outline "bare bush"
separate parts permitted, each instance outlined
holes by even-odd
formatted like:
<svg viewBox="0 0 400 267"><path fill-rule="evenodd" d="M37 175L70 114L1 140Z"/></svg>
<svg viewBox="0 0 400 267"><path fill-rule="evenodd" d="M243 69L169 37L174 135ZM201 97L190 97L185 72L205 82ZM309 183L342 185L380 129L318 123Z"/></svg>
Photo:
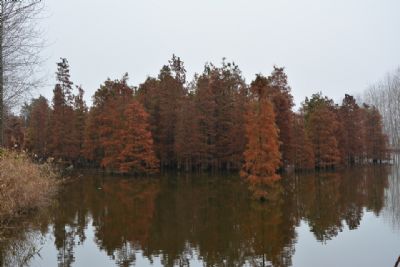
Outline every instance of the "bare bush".
<svg viewBox="0 0 400 267"><path fill-rule="evenodd" d="M392 148L399 149L400 147L400 67L397 70L391 73L386 75L384 79L372 85L365 91L363 96L362 101L368 104L376 106L382 115L384 125L384 129L389 138L389 141Z"/></svg>

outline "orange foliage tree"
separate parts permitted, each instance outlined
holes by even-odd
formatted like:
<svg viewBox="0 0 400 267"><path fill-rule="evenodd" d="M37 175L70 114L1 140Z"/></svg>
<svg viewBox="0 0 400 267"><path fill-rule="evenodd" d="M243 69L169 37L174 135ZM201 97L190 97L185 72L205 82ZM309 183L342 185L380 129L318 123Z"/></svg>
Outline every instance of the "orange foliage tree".
<svg viewBox="0 0 400 267"><path fill-rule="evenodd" d="M196 118L197 111L195 107L194 96L193 94L189 94L189 95L181 99L180 109L178 114L175 137L175 149L177 164L177 169L183 169L187 171L191 170L195 166L199 159L199 153L198 149L199 139L199 131L198 124Z"/></svg>
<svg viewBox="0 0 400 267"><path fill-rule="evenodd" d="M125 118L124 121L124 127L121 128L119 140L121 145L118 157L119 165L119 171L123 173L134 173L136 174L151 173L157 172L159 165L158 161L153 150L153 140L149 129L148 118L149 116L139 102L132 100L127 106L124 113Z"/></svg>
<svg viewBox="0 0 400 267"><path fill-rule="evenodd" d="M111 171L116 171L124 173L148 173L153 172L158 169L158 162L153 151L153 141L149 127L148 120L148 115L140 104L134 98L134 92L132 88L127 85L128 76L126 74L122 79L113 81L107 80L96 92L94 98L94 105L90 111L86 128L85 133L84 151L87 158L91 160L94 164L99 164L103 167Z"/></svg>
<svg viewBox="0 0 400 267"><path fill-rule="evenodd" d="M215 116L216 104L215 98L211 87L209 86L210 80L208 73L209 71L206 69L203 74L195 78L196 88L196 93L194 97L196 113L196 119L198 126L198 133L199 137L197 145L198 161L198 165L200 169L205 170L209 169L210 167L214 165L214 161L216 146L215 148L216 130L216 120Z"/></svg>
<svg viewBox="0 0 400 267"><path fill-rule="evenodd" d="M50 128L51 130L49 136L49 151L52 156L58 159L69 160L76 159L79 154L79 150L74 141L74 137L71 131L74 127L74 117L73 104L72 83L70 80L70 73L68 61L63 57L57 65L57 83L53 92L54 93L53 100L53 107L50 118Z"/></svg>
<svg viewBox="0 0 400 267"><path fill-rule="evenodd" d="M280 178L276 173L277 169L279 168L281 156L279 151L278 130L275 123L275 114L271 103L265 94L268 86L268 82L266 78L258 75L251 85L250 89L253 96L248 105L246 117L246 134L247 142L246 149L244 153L244 162L241 174L249 183L252 190L256 198L265 199L268 197L268 189L272 187L274 182Z"/></svg>
<svg viewBox="0 0 400 267"><path fill-rule="evenodd" d="M307 133L312 143L315 157L315 164L316 168L329 168L337 166L340 162L340 153L338 147L338 142L336 136L336 132L339 126L338 125L337 117L334 111L333 101L319 94L314 94L311 99L307 99L303 105L303 110L305 113L306 127Z"/></svg>
<svg viewBox="0 0 400 267"><path fill-rule="evenodd" d="M39 157L44 157L48 156L48 135L50 112L50 108L48 102L46 98L42 96L31 101L30 105L24 107L26 114L26 128L25 147L31 152L35 154Z"/></svg>
<svg viewBox="0 0 400 267"><path fill-rule="evenodd" d="M84 157L83 154L83 148L84 138L86 119L88 111L88 109L85 102L83 98L84 94L84 91L80 85L76 88L78 89L78 93L74 98L74 127L72 130L74 146L76 146L78 151L77 158L82 161Z"/></svg>
<svg viewBox="0 0 400 267"><path fill-rule="evenodd" d="M311 114L309 122L309 133L313 144L316 163L316 168L322 168L333 167L337 165L340 161L340 154L338 148L338 143L336 139L334 131L337 126L336 118L333 112L329 110L329 108L325 106L320 106Z"/></svg>
<svg viewBox="0 0 400 267"><path fill-rule="evenodd" d="M343 155L345 163L349 164L353 164L360 160L362 157L364 145L363 134L363 125L362 114L360 109L353 96L346 94L341 106L339 110L339 115L343 126L344 138L343 142L340 145L341 149L343 149Z"/></svg>
<svg viewBox="0 0 400 267"><path fill-rule="evenodd" d="M149 114L150 129L154 139L154 145L157 156L160 160L160 164L162 168L174 168L177 164L177 157L175 149L178 116L181 109L182 99L186 97L187 93L187 88L185 87L186 77L186 71L182 60L174 54L168 65L164 65L161 69L157 78L148 78L144 83L139 86L138 93L138 98L141 103Z"/></svg>
<svg viewBox="0 0 400 267"><path fill-rule="evenodd" d="M292 135L293 135L291 126L292 124L293 114L292 109L294 105L293 98L291 94L291 89L288 84L286 72L285 74L284 69L274 66L274 70L268 78L269 84L267 91L267 93L273 105L276 116L275 120L277 126L279 130L280 150L282 157L282 167L286 167L292 163Z"/></svg>
<svg viewBox="0 0 400 267"><path fill-rule="evenodd" d="M244 138L240 139L236 137L245 135L244 118L244 113L242 108L245 104L245 100L242 98L242 94L246 87L240 70L235 63L226 62L223 59L221 68L211 66L210 79L209 85L214 95L216 106L215 113L215 159L216 169L228 170L240 168L240 164L245 146Z"/></svg>
<svg viewBox="0 0 400 267"><path fill-rule="evenodd" d="M315 160L313 148L312 144L305 129L305 124L303 114L294 114L292 132L293 130L293 140L292 145L293 143L292 150L293 155L292 157L294 166L296 170L309 170L315 168Z"/></svg>
<svg viewBox="0 0 400 267"><path fill-rule="evenodd" d="M243 108L247 101L247 87L245 83L240 70L236 64L223 61L221 67L217 67L211 64L206 65L202 74L195 77L194 85L195 89L194 99L196 112L194 118L197 122L198 126L198 142L197 146L198 150L199 160L198 164L201 169L224 170L240 169L243 153L245 146L245 139L241 137L245 135L244 118L244 112Z"/></svg>

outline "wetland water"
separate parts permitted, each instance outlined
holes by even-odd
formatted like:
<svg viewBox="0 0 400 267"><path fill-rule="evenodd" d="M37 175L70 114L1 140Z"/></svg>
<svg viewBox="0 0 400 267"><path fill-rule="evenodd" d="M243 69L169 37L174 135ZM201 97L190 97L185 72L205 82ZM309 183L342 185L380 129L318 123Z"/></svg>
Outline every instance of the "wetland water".
<svg viewBox="0 0 400 267"><path fill-rule="evenodd" d="M262 204L251 201L245 186L238 176L170 175L155 179L120 178L88 174L64 188L53 205L33 218L21 224L19 230L0 242L0 266L17 266L21 265L50 267L57 266L260 266L392 266L400 253L400 167L396 164L392 166L365 167L332 173L289 175L284 177L273 201Z"/></svg>

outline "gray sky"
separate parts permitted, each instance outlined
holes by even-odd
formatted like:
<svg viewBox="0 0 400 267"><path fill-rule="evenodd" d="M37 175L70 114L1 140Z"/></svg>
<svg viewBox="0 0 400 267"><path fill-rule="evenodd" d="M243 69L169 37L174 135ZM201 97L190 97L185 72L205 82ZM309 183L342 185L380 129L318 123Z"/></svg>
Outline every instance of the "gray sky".
<svg viewBox="0 0 400 267"><path fill-rule="evenodd" d="M273 64L285 66L297 105L312 93L320 91L338 101L346 93L358 93L400 65L400 0L204 0L198 1L188 0L46 0L48 16L43 22L49 44L45 52L49 59L44 66L49 75L49 84L54 84L56 63L60 57L66 57L70 61L72 81L84 87L88 100L106 78L120 78L127 71L130 76L130 84L136 85L144 81L147 76L156 76L162 65L166 64L174 53L183 59L190 79L195 72L201 72L205 62L221 63L222 56L238 64L249 83L256 73L270 74ZM51 99L53 86L41 89L40 93Z"/></svg>

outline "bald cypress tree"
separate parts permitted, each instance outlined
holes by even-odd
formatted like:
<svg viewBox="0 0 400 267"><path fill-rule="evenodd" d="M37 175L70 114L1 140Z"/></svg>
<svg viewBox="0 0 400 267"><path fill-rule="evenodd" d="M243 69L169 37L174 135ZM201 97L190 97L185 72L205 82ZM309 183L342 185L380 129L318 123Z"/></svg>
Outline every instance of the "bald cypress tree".
<svg viewBox="0 0 400 267"><path fill-rule="evenodd" d="M121 130L125 127L124 122L125 119L124 114L126 108L133 99L133 89L127 85L128 76L126 75L120 80L107 80L95 94L95 102L96 120L99 133L98 140L101 154L101 166L111 171L118 171L120 162L118 158L121 151Z"/></svg>
<svg viewBox="0 0 400 267"><path fill-rule="evenodd" d="M181 99L187 94L187 90L185 86L186 78L186 71L180 58L173 55L173 56L168 65L163 66L158 76L158 85L157 90L158 104L158 120L156 123L156 131L157 135L155 140L157 141L156 146L158 150L157 154L159 155L161 167L170 168L176 166L175 140L178 115L180 109Z"/></svg>
<svg viewBox="0 0 400 267"><path fill-rule="evenodd" d="M159 162L155 155L153 148L153 140L149 129L148 118L149 116L139 102L132 100L126 107L124 113L124 118L122 122L124 126L119 132L119 154L117 158L118 162L118 170L123 173L145 174L157 172L159 168Z"/></svg>
<svg viewBox="0 0 400 267"><path fill-rule="evenodd" d="M337 132L339 125L336 114L334 110L334 105L332 100L322 96L322 94L314 94L309 100L307 97L302 109L303 113L304 111L306 130L312 144L315 157L315 162L316 168L329 168L337 166L341 162L340 152L338 147Z"/></svg>
<svg viewBox="0 0 400 267"><path fill-rule="evenodd" d="M52 110L50 118L49 147L49 154L54 157L64 160L73 160L77 158L79 154L79 148L75 142L74 144L74 135L71 131L75 128L74 121L75 123L74 104L74 97L72 93L72 82L70 79L70 71L67 59L61 57L61 61L57 63L57 73L56 71L57 82L53 91L53 101Z"/></svg>
<svg viewBox="0 0 400 267"><path fill-rule="evenodd" d="M291 164L293 159L292 158L293 140L292 126L293 114L292 109L294 105L293 98L291 94L291 89L288 83L287 75L284 71L284 68L274 66L274 70L268 78L269 85L267 91L268 96L271 101L273 105L276 116L275 117L276 124L279 130L280 151L282 156L282 160L283 168Z"/></svg>
<svg viewBox="0 0 400 267"><path fill-rule="evenodd" d="M309 127L310 131L310 136L314 146L314 151L317 168L321 168L334 167L340 163L340 154L338 148L338 142L335 135L335 131L337 124L335 116L329 108L325 106L320 106L310 117Z"/></svg>
<svg viewBox="0 0 400 267"><path fill-rule="evenodd" d="M247 106L246 121L246 132L247 144L244 153L244 162L240 176L244 177L249 184L254 196L259 199L268 199L268 191L280 177L276 172L279 167L281 156L279 150L278 130L275 123L275 114L271 103L266 94L268 86L268 82L266 78L259 75L252 83L250 89L252 94L252 98Z"/></svg>
<svg viewBox="0 0 400 267"><path fill-rule="evenodd" d="M194 96L193 94L189 94L181 99L180 107L176 124L175 141L175 150L177 162L177 169L182 170L188 171L196 167L199 159L199 153L198 149L199 145L199 127L198 120L197 111L195 107Z"/></svg>
<svg viewBox="0 0 400 267"><path fill-rule="evenodd" d="M295 169L298 170L307 170L314 169L315 165L315 158L312 144L310 139L305 129L305 124L303 114L294 114L292 131L293 135L292 157Z"/></svg>
<svg viewBox="0 0 400 267"><path fill-rule="evenodd" d="M341 120L343 127L343 141L338 144L343 151L344 162L347 164L354 164L362 158L362 153L364 145L363 141L363 127L361 114L361 110L353 96L346 94L343 100L339 110L339 119Z"/></svg>
<svg viewBox="0 0 400 267"><path fill-rule="evenodd" d="M215 116L217 104L212 90L209 85L210 83L209 70L207 67L203 74L196 78L196 93L194 98L196 113L196 118L198 125L198 144L197 146L198 162L199 169L206 170L215 165L216 143L216 118Z"/></svg>
<svg viewBox="0 0 400 267"><path fill-rule="evenodd" d="M244 121L244 109L247 99L247 87L245 83L240 70L236 64L223 61L221 67L217 67L212 64L206 64L203 73L195 78L195 94L194 98L199 132L199 141L198 152L201 169L224 170L240 169L245 143L243 136L245 132Z"/></svg>
<svg viewBox="0 0 400 267"><path fill-rule="evenodd" d="M50 113L51 111L46 98L41 95L38 99L33 99L30 105L30 110L29 119L27 120L27 124L25 146L29 151L35 154L40 157L44 157L48 156L48 143L49 139L48 132Z"/></svg>

